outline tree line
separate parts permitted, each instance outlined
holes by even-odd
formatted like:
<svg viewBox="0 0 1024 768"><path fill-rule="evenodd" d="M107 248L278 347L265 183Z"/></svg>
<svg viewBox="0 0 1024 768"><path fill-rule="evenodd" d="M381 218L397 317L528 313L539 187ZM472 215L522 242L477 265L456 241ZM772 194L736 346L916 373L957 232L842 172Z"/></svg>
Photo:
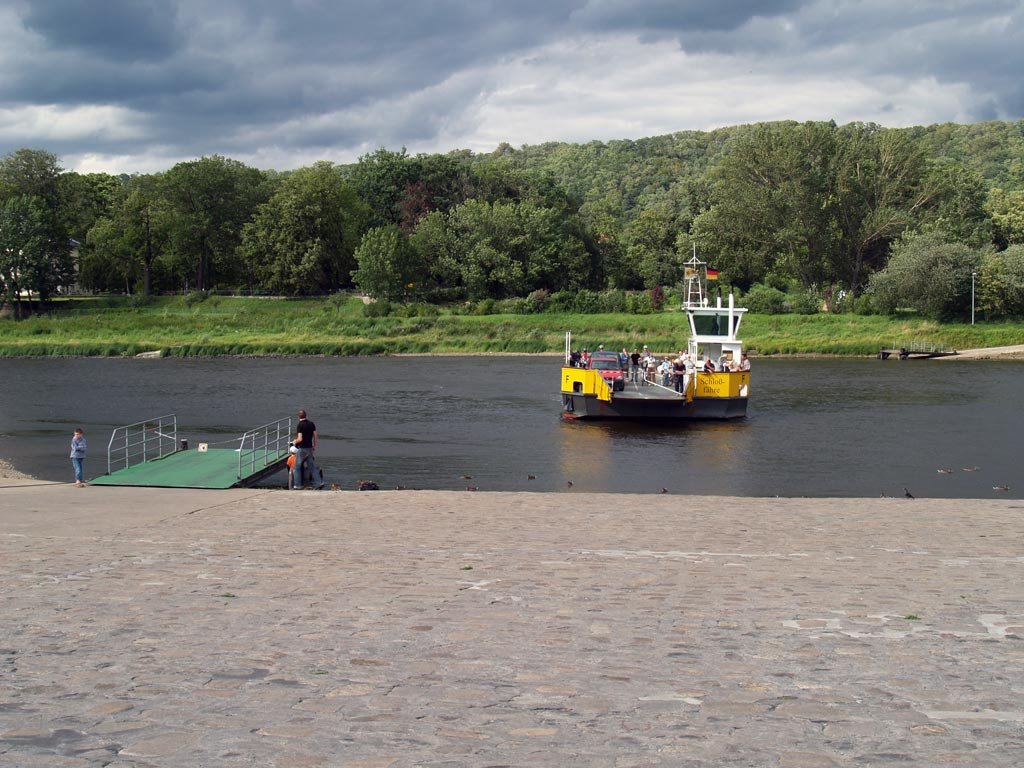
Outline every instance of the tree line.
<svg viewBox="0 0 1024 768"><path fill-rule="evenodd" d="M177 164L165 172L130 176L63 171L56 156L44 150L19 149L0 159L0 273L6 302L16 305L28 295L46 300L61 287L75 285L90 291L137 293L225 290L300 296L357 288L379 299L441 303L523 298L533 294L646 290L677 285L693 249L720 272L720 279L773 311L782 295L804 306L892 311L908 307L940 317L964 312L972 274L978 279L982 309L992 316L1024 314L1024 121L889 129L870 124L778 122L609 143L551 144L515 149L505 143L491 153L420 154L380 149L347 166L322 162L290 172L265 171L216 155Z"/></svg>

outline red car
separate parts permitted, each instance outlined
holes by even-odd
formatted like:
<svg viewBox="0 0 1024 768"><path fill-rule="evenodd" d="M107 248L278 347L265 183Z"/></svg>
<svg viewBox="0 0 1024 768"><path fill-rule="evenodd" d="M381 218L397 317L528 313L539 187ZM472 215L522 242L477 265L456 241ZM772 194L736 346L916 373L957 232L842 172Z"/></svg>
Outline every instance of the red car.
<svg viewBox="0 0 1024 768"><path fill-rule="evenodd" d="M625 377L620 363L619 354L612 352L594 352L591 357L588 368L597 370L608 385L614 391L623 391L625 386Z"/></svg>

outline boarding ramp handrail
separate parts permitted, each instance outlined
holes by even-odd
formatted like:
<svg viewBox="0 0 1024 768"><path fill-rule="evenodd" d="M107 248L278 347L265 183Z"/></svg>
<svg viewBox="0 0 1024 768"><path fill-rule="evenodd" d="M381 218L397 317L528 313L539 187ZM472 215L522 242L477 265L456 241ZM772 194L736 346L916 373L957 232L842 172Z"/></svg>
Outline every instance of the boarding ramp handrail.
<svg viewBox="0 0 1024 768"><path fill-rule="evenodd" d="M114 429L108 442L107 455L107 474L112 474L115 470L126 469L132 466L161 458L175 452L178 448L176 414L169 414L122 426Z"/></svg>
<svg viewBox="0 0 1024 768"><path fill-rule="evenodd" d="M265 424L248 431L241 437L238 452L238 479L249 476L287 456L290 441L293 437L292 428L292 419L288 417Z"/></svg>
<svg viewBox="0 0 1024 768"><path fill-rule="evenodd" d="M928 341L916 340L900 343L894 342L891 349L896 350L904 349L909 353L924 353L928 354L941 353L946 353L956 351L943 344L939 344Z"/></svg>

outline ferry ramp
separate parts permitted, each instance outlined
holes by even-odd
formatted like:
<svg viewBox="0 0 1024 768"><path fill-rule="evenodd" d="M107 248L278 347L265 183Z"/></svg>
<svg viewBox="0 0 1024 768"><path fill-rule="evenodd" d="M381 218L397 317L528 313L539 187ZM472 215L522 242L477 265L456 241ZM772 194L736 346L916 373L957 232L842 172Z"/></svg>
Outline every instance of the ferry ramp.
<svg viewBox="0 0 1024 768"><path fill-rule="evenodd" d="M176 415L172 414L114 429L108 445L108 473L89 481L94 485L179 488L220 489L251 486L271 475L286 469L289 443L292 435L291 419L281 419L245 432L242 436L225 442L236 447L212 447L206 443L199 443L191 450L178 435Z"/></svg>

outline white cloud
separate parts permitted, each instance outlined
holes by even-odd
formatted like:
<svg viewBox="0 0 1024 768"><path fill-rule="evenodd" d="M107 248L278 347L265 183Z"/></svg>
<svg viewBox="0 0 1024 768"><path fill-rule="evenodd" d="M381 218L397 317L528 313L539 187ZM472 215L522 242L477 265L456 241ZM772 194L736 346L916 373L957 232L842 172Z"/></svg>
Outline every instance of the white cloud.
<svg viewBox="0 0 1024 768"><path fill-rule="evenodd" d="M61 159L63 166L81 173L154 173L166 170L179 161L192 158L172 158L158 153L122 155L86 152L65 154Z"/></svg>
<svg viewBox="0 0 1024 768"><path fill-rule="evenodd" d="M25 136L32 136L39 145L51 142L84 141L99 139L119 141L131 141L143 137L146 132L144 117L122 107L106 105L65 106L54 104L12 107L0 110L0 141L14 142Z"/></svg>
<svg viewBox="0 0 1024 768"><path fill-rule="evenodd" d="M859 78L839 72L790 70L786 60L769 64L754 57L707 54L689 55L671 41L644 43L630 36L612 36L599 39L579 39L573 44L560 43L495 67L489 74L493 87L478 101L472 132L450 138L475 151L488 151L504 140L516 145L558 141L628 139L753 122L790 119L876 122L895 127L949 120L968 120L971 95L966 85L942 85L933 78L903 79L897 77Z"/></svg>

